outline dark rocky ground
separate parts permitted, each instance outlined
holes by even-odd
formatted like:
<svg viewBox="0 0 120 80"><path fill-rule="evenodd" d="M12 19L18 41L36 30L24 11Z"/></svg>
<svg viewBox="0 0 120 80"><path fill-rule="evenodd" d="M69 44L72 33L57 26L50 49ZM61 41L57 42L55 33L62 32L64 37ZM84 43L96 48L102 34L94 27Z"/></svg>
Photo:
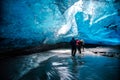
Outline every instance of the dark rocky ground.
<svg viewBox="0 0 120 80"><path fill-rule="evenodd" d="M58 49L65 48L69 49L70 47L69 43L65 42L60 42L62 43L50 44L43 44L39 46L30 47L20 48L13 48L1 49L0 52L0 58L8 57L12 57L26 55L37 53L46 51L54 49ZM103 45L89 44L85 44L85 48L92 52L96 54L99 54L104 56L115 57L119 57L120 59L120 45L113 46L109 45Z"/></svg>
<svg viewBox="0 0 120 80"><path fill-rule="evenodd" d="M54 49L65 48L69 48L70 47L69 43L58 43L54 44L42 44L38 46L34 46L33 48L33 46L31 47L17 48L1 48L0 51L0 57L11 57L25 55L37 53L46 51Z"/></svg>
<svg viewBox="0 0 120 80"><path fill-rule="evenodd" d="M119 47L115 46L98 46L100 47L92 48L88 48L88 50L96 54L99 54L103 56L114 57L120 58L120 51Z"/></svg>

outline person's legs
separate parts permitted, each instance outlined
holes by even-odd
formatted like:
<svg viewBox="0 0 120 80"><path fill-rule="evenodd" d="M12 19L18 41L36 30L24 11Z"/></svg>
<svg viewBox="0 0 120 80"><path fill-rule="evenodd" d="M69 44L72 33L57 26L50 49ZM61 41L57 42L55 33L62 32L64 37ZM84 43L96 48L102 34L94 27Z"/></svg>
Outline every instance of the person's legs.
<svg viewBox="0 0 120 80"><path fill-rule="evenodd" d="M79 46L77 47L80 54L81 54L81 46Z"/></svg>
<svg viewBox="0 0 120 80"><path fill-rule="evenodd" d="M81 46L79 49L79 53L81 54Z"/></svg>
<svg viewBox="0 0 120 80"><path fill-rule="evenodd" d="M84 52L84 45L82 45L83 50Z"/></svg>
<svg viewBox="0 0 120 80"><path fill-rule="evenodd" d="M74 50L72 46L71 54L73 57Z"/></svg>
<svg viewBox="0 0 120 80"><path fill-rule="evenodd" d="M72 51L71 55L74 56L75 51L74 47L72 47Z"/></svg>
<svg viewBox="0 0 120 80"><path fill-rule="evenodd" d="M73 56L75 56L76 52L76 48L74 48L74 51Z"/></svg>
<svg viewBox="0 0 120 80"><path fill-rule="evenodd" d="M72 47L72 50L71 55L74 56L75 56L76 52L76 47Z"/></svg>

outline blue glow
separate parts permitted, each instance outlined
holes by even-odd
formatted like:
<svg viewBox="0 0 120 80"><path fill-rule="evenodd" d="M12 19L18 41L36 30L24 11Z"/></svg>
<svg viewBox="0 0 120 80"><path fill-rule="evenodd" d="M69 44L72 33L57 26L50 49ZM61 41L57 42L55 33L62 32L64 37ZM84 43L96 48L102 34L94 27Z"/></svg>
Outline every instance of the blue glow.
<svg viewBox="0 0 120 80"><path fill-rule="evenodd" d="M2 42L7 44L11 42L11 41L17 46L36 44L47 43L54 43L62 41L69 41L73 36L77 38L84 39L86 43L92 43L97 44L101 43L105 44L109 44L113 45L120 44L120 25L119 6L120 2L115 2L112 0L103 0L105 1L97 0L4 0L3 3L2 8L3 8L1 16L2 23L1 21L0 26L0 37L3 38L8 39ZM23 39L24 43L20 43L21 41Z"/></svg>

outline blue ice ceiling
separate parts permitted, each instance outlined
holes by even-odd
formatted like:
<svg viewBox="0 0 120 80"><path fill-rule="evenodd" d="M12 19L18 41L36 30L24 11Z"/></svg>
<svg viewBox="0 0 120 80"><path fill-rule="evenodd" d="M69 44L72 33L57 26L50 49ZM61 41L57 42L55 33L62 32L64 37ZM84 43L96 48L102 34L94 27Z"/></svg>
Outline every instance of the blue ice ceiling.
<svg viewBox="0 0 120 80"><path fill-rule="evenodd" d="M120 44L120 2L116 0L3 0L5 1L1 1L1 6L0 25L0 36L1 44L8 45L14 45L15 47L22 46L27 46L45 43L54 43L59 42L68 41L73 37L80 39L84 39L86 43L103 44Z"/></svg>

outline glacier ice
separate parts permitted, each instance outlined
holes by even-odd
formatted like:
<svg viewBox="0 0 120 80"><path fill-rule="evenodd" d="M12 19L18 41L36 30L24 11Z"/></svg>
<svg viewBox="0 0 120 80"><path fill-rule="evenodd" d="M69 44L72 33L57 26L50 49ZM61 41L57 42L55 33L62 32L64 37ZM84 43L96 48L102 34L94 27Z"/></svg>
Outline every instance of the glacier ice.
<svg viewBox="0 0 120 80"><path fill-rule="evenodd" d="M22 46L26 46L40 44L63 42L65 41L69 42L72 36L73 37L81 39L84 39L86 43L103 44L107 44L111 43L111 45L118 44L120 44L120 17L119 13L120 9L120 2L115 0L3 0L5 1L1 1L2 5L1 13L0 18L1 19L0 26L0 33L1 45L13 45L16 47Z"/></svg>

